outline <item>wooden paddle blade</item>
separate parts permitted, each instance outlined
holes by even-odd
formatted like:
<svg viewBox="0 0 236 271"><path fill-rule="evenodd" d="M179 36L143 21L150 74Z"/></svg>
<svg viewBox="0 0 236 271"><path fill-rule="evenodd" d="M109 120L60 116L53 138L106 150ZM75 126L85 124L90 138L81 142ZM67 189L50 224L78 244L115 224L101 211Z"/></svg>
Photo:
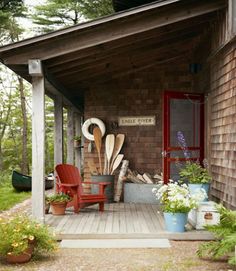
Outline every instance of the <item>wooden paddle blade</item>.
<svg viewBox="0 0 236 271"><path fill-rule="evenodd" d="M95 127L93 130L94 139L96 148L98 153L99 162L100 174L102 174L101 156L101 155L100 151L101 153L102 137L102 133L99 127Z"/></svg>
<svg viewBox="0 0 236 271"><path fill-rule="evenodd" d="M93 175L98 175L98 171L95 164L93 162L89 161L87 162L89 169L90 173Z"/></svg>
<svg viewBox="0 0 236 271"><path fill-rule="evenodd" d="M115 160L112 168L111 175L113 174L113 173L118 167L123 159L124 155L125 154L119 154Z"/></svg>
<svg viewBox="0 0 236 271"><path fill-rule="evenodd" d="M114 162L122 147L124 142L125 136L124 134L118 134L115 139L115 144L112 156L111 163L111 169L112 167Z"/></svg>
<svg viewBox="0 0 236 271"><path fill-rule="evenodd" d="M106 150L107 162L107 171L109 175L110 172L110 162L114 148L115 141L115 137L114 134L108 134L106 137L105 146Z"/></svg>
<svg viewBox="0 0 236 271"><path fill-rule="evenodd" d="M99 127L95 127L93 130L93 132L95 143L97 149L98 150L96 151L101 150L102 140L102 135L101 131Z"/></svg>

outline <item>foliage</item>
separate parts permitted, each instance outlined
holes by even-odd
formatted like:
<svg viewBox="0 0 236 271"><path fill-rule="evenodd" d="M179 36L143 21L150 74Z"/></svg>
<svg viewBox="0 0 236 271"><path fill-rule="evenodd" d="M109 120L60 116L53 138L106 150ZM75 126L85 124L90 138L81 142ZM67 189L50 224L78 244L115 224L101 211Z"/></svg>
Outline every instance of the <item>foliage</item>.
<svg viewBox="0 0 236 271"><path fill-rule="evenodd" d="M35 12L32 17L34 23L41 26L41 32L46 33L53 30L65 27L78 24L80 22L84 21L85 18L90 19L96 18L102 16L109 14L113 12L111 0L84 0L80 1L76 0L63 0L65 1L57 0L48 0L45 4L36 6L35 8Z"/></svg>
<svg viewBox="0 0 236 271"><path fill-rule="evenodd" d="M31 196L31 192L19 192L14 189L11 184L11 178L10 174L6 173L7 172L2 172L0 175L0 212L9 209L18 203L22 202L23 201Z"/></svg>
<svg viewBox="0 0 236 271"><path fill-rule="evenodd" d="M200 204L198 203L204 199L206 195L205 191L200 191L197 193L193 195L191 195L187 185L185 184L180 185L176 183L171 183L171 182L166 185L162 185L159 189L155 188L153 188L152 192L156 195L157 199L162 203L164 212L177 213L186 213L190 211L191 209L195 208Z"/></svg>
<svg viewBox="0 0 236 271"><path fill-rule="evenodd" d="M23 122L21 106L21 100L19 96L19 86L18 81L16 76L11 73L5 68L1 66L0 68L2 72L1 74L0 87L0 97L1 101L0 108L0 170L11 170L15 169L20 170L22 162L22 154L23 150L22 139ZM31 127L30 116L30 92L28 84L24 83L25 103L26 101L27 109L28 126ZM29 161L31 157L31 142L28 142L27 148L28 156ZM30 137L31 133L31 129L28 129L28 136Z"/></svg>
<svg viewBox="0 0 236 271"><path fill-rule="evenodd" d="M62 193L56 193L58 194L49 195L46 197L46 201L50 203L55 202L67 202L71 201L71 197L69 195Z"/></svg>
<svg viewBox="0 0 236 271"><path fill-rule="evenodd" d="M51 231L46 225L40 224L36 221L32 220L26 216L17 216L12 218L0 218L0 234L1 238L0 247L0 255L4 256L9 255L18 255L26 250L30 242L34 242L34 254L39 254L45 252L54 251L57 247L56 241L54 235Z"/></svg>
<svg viewBox="0 0 236 271"><path fill-rule="evenodd" d="M81 136L75 136L74 139L76 141L81 141Z"/></svg>
<svg viewBox="0 0 236 271"><path fill-rule="evenodd" d="M0 3L0 38L1 42L8 40L13 41L19 36L22 32L23 31L19 25L16 20L16 17L25 17L26 8L25 8L23 0L2 0Z"/></svg>
<svg viewBox="0 0 236 271"><path fill-rule="evenodd" d="M194 184L200 184L209 183L212 179L206 168L202 167L199 163L195 162L192 162L188 161L183 168L181 168L179 173L181 182L182 181L186 181L187 183Z"/></svg>
<svg viewBox="0 0 236 271"><path fill-rule="evenodd" d="M201 244L197 252L200 257L209 257L213 259L220 259L225 256L228 257L228 263L236 265L235 257L234 253L236 244L236 211L229 210L221 205L217 205L217 209L220 214L220 222L216 225L207 225L206 228L209 231L213 233L216 238L216 240L209 242Z"/></svg>

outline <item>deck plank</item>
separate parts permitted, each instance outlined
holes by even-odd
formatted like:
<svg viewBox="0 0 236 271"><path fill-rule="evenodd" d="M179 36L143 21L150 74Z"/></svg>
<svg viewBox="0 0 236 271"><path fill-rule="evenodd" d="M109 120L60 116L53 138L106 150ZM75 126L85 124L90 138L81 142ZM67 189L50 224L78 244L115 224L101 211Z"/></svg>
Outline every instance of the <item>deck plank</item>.
<svg viewBox="0 0 236 271"><path fill-rule="evenodd" d="M93 206L83 209L77 214L70 211L67 211L65 216L54 216L51 214L46 215L46 224L51 225L56 230L58 239L109 239L113 238L117 239L138 238L142 239L145 238L168 238L174 240L212 240L213 236L206 231L193 231L182 233L170 233L165 230L164 221L162 212L158 212L158 205L126 203L113 203L105 205L105 211L101 213L98 210L97 206Z"/></svg>
<svg viewBox="0 0 236 271"><path fill-rule="evenodd" d="M107 217L105 228L105 233L112 233L112 229L113 213L113 204L109 204L109 206L107 203L106 207Z"/></svg>

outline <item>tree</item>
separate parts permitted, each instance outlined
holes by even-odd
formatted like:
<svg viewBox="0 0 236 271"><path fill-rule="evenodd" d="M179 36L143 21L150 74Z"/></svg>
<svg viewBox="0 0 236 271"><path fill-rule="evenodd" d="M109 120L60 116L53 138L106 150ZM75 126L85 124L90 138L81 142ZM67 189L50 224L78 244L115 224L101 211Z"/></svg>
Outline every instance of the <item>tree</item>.
<svg viewBox="0 0 236 271"><path fill-rule="evenodd" d="M80 0L82 1L76 0L48 0L46 4L42 5L35 6L35 13L32 17L34 23L40 25L42 32L48 32L60 28L78 24L86 19L93 19L102 16L110 14L113 12L111 0L94 0L96 1L88 0Z"/></svg>
<svg viewBox="0 0 236 271"><path fill-rule="evenodd" d="M10 161L14 164L14 160L22 155L21 164L21 172L27 175L29 166L27 155L27 115L25 99L25 86L22 78L14 76L11 72L4 68L4 70L0 77L7 76L6 80L1 80L1 97L3 101L3 107L1 112L0 139L0 168L3 169L9 157L13 157ZM0 43L5 43L14 42L19 40L23 30L19 25L17 21L17 17L25 17L26 8L25 8L23 0L4 0L0 2ZM19 109L17 108L13 109L16 103L21 109L21 114L16 115L18 117L22 115L22 130L20 134L22 134L22 149L18 154L19 146L19 139L16 140L20 132L13 133L13 128L10 119L14 118L13 114ZM4 155L5 159L3 162L3 152L2 146L5 144L7 155ZM13 156L8 151L13 150ZM9 140L12 134L12 141ZM3 81L7 85L3 86ZM7 90L10 85L10 89L8 92ZM13 96L15 96L15 100L13 101ZM18 164L21 162L17 159ZM20 106L18 103L20 100Z"/></svg>
<svg viewBox="0 0 236 271"><path fill-rule="evenodd" d="M17 17L25 17L26 8L24 4L23 0L1 0L0 3L0 39L1 43L3 43L10 40L11 42L15 41L18 36L22 33L22 30L16 20Z"/></svg>
<svg viewBox="0 0 236 271"><path fill-rule="evenodd" d="M5 67L1 67L0 93L0 97L1 101L0 106L0 170L5 170L18 169L22 171L22 173L27 174L29 171L29 163L30 153L31 144L29 144L27 139L30 135L30 130L28 129L29 117L27 110L29 98L29 88L23 80L15 75L11 72Z"/></svg>

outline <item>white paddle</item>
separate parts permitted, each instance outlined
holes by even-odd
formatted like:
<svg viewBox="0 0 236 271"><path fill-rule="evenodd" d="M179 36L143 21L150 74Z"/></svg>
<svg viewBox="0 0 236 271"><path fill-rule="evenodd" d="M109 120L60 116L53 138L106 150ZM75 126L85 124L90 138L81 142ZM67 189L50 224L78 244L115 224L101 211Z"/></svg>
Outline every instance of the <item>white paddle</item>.
<svg viewBox="0 0 236 271"><path fill-rule="evenodd" d="M119 154L116 158L113 165L111 172L111 176L116 169L117 169L121 162L124 156L124 154Z"/></svg>
<svg viewBox="0 0 236 271"><path fill-rule="evenodd" d="M115 139L114 134L108 134L106 137L105 146L106 150L107 162L107 174L111 173L110 172L110 162L112 155L114 147L115 141Z"/></svg>
<svg viewBox="0 0 236 271"><path fill-rule="evenodd" d="M114 162L122 147L124 142L125 136L124 134L119 134L116 136L115 143L115 144L112 156L111 163L111 169L113 166Z"/></svg>

